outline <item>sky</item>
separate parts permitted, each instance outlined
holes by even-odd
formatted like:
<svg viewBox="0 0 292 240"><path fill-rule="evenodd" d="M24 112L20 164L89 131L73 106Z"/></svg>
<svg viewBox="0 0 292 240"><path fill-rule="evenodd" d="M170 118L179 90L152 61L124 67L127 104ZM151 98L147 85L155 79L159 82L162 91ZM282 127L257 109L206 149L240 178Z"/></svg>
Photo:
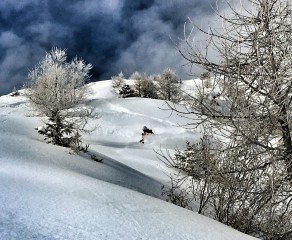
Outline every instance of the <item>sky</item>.
<svg viewBox="0 0 292 240"><path fill-rule="evenodd" d="M83 58L86 62L93 64L92 77L93 81L108 79L122 71L127 76L136 71L148 74L159 74L166 68L172 68L182 79L189 79L190 69L183 66L185 62L178 52L175 46L183 36L185 22L190 18L198 24L206 25L215 15L211 7L215 0L0 0L0 95L10 92L15 85L19 89L24 83L28 81L27 76L29 71L44 58L45 53L56 47L67 49L68 56L72 58L76 56Z"/></svg>

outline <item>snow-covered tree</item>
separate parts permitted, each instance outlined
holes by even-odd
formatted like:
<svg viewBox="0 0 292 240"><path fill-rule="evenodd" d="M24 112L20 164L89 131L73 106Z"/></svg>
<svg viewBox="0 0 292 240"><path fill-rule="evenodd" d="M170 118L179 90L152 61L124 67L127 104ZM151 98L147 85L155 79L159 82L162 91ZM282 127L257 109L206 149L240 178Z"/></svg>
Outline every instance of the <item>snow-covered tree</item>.
<svg viewBox="0 0 292 240"><path fill-rule="evenodd" d="M84 106L81 106L85 99L86 89L84 86L85 82L89 79L89 72L92 67L91 64L87 64L81 59L76 58L69 62L67 60L66 51L56 48L46 54L44 59L29 73L30 87L27 95L33 107L45 117L44 119L46 126L43 132L46 136L48 141L61 146L67 146L75 148L81 147L80 132L84 131L88 118L91 114L92 110Z"/></svg>
<svg viewBox="0 0 292 240"><path fill-rule="evenodd" d="M178 78L174 72L170 69L165 69L163 73L157 77L156 81L157 83L157 88L159 95L160 98L166 100L174 102L178 102L180 98L180 91L181 93L180 87L180 83Z"/></svg>
<svg viewBox="0 0 292 240"><path fill-rule="evenodd" d="M203 31L207 36L206 46L201 48L191 42L192 37L186 34L185 44L179 48L183 57L192 64L198 65L213 75L212 82L212 87L208 88L209 94L205 94L206 88L198 87L198 94L190 97L187 107L188 111L180 113L187 117L196 116L193 122L195 127L203 129L203 137L200 145L189 145L186 152L181 152L172 159L166 158L170 164L183 170L192 181L190 193L199 203L200 212L211 215L216 219L242 231L266 239L292 239L292 118L292 29L291 0L246 0L244 6L237 10L231 6L228 17L218 13L223 23L223 27L221 31L212 28L207 31ZM176 186L180 186L184 179L181 174L181 178L176 178ZM214 60L213 55L221 57L218 61Z"/></svg>
<svg viewBox="0 0 292 240"><path fill-rule="evenodd" d="M138 72L137 71L133 73L130 77L130 79L134 80L134 89L136 92L138 96L138 97L142 97L142 81L144 77Z"/></svg>
<svg viewBox="0 0 292 240"><path fill-rule="evenodd" d="M119 92L124 85L125 83L124 75L121 71L117 76L113 76L112 79L112 86L116 93L120 93Z"/></svg>

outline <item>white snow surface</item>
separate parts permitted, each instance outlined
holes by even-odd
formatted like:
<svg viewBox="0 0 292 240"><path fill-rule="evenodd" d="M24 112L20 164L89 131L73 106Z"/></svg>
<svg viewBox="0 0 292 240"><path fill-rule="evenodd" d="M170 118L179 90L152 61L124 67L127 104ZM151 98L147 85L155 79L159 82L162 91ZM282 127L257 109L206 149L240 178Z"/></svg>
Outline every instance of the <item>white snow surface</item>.
<svg viewBox="0 0 292 240"><path fill-rule="evenodd" d="M166 168L162 162L158 160L154 151L163 148L174 149L183 147L186 140L195 141L200 135L194 131L187 130L177 125L185 124L187 120L164 110L167 105L164 101L138 98L120 99L111 89L111 81L104 81L89 84L88 104L96 107L96 111L102 115L101 119L93 120L90 124L99 125L96 131L84 137L86 142L90 144L90 151L103 159L102 163L95 162L83 155L70 154L69 149L47 144L34 128L42 124L40 117L35 116L24 96L0 96L0 240L63 239L132 240L141 239L225 240L245 240L253 238L206 217L166 202L161 195L161 185L167 183L167 174L174 170ZM155 135L147 137L144 145L139 143L143 125L153 129Z"/></svg>

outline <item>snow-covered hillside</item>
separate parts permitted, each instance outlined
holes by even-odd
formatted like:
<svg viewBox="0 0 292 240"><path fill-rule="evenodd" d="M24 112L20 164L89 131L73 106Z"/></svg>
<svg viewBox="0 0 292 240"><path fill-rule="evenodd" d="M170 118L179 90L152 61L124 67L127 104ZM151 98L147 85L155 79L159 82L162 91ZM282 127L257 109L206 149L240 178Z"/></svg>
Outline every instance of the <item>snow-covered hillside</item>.
<svg viewBox="0 0 292 240"><path fill-rule="evenodd" d="M120 99L112 92L110 80L89 84L88 104L95 106L97 112L103 116L90 124L99 125L96 131L84 137L86 142L90 144L90 151L103 159L102 163L95 162L89 158L69 153L68 149L44 143L42 136L33 129L42 124L40 118L34 115L23 96L0 96L0 240L21 239L90 239L105 240L156 239L237 240L247 240L252 238L220 223L198 214L165 202L161 196L161 185L167 183L167 174L172 170L168 169L158 160L154 151L160 148L166 148L173 150L184 146L186 140L194 141L199 138L199 133L177 126L186 123L185 119L165 110L166 106L164 101L138 98ZM147 139L144 145L138 142L141 138L141 130L144 125L152 129L155 134ZM187 87L191 86L191 82L184 82Z"/></svg>

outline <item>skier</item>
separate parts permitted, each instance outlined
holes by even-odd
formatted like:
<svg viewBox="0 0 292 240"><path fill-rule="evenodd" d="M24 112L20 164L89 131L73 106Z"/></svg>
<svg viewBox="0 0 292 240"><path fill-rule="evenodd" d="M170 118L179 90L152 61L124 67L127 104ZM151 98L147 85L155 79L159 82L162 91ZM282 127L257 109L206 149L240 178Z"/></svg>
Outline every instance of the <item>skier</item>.
<svg viewBox="0 0 292 240"><path fill-rule="evenodd" d="M144 126L142 130L143 130L142 136L142 140L141 138L140 143L144 144L144 140L146 135L153 134L154 134L153 131L145 126Z"/></svg>

